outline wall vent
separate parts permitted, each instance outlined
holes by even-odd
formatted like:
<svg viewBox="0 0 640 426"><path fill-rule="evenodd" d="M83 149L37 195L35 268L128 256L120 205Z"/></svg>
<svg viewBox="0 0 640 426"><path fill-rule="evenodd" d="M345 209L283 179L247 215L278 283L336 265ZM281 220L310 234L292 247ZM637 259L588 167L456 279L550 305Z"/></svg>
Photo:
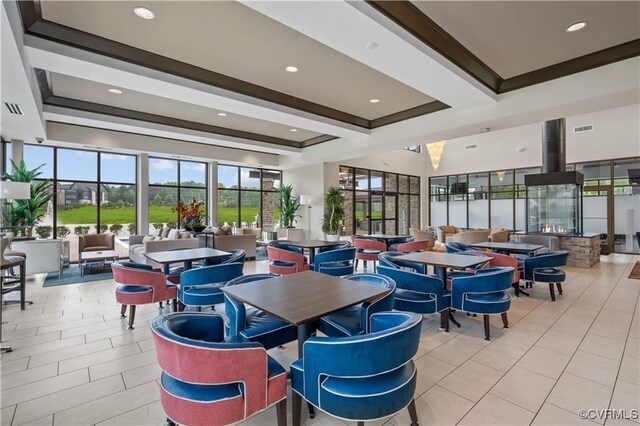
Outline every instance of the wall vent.
<svg viewBox="0 0 640 426"><path fill-rule="evenodd" d="M477 144L469 144L471 145L466 145L465 148L467 150L473 149L477 148Z"/></svg>
<svg viewBox="0 0 640 426"><path fill-rule="evenodd" d="M591 125L587 125L575 127L574 126L573 133L578 133L592 131L593 129L593 125L589 124Z"/></svg>
<svg viewBox="0 0 640 426"><path fill-rule="evenodd" d="M19 104L7 102L5 102L5 105L8 109L10 113L18 115L24 115L24 114L19 105Z"/></svg>

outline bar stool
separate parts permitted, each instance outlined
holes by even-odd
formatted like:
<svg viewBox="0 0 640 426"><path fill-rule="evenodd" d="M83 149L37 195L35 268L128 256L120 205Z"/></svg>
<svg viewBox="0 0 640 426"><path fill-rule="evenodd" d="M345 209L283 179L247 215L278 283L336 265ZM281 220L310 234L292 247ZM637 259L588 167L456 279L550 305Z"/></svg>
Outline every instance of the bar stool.
<svg viewBox="0 0 640 426"><path fill-rule="evenodd" d="M26 281L25 277L26 271L25 265L26 261L25 257L19 256L7 255L6 250L10 242L10 238L0 238L0 251L2 261L0 267L0 277L1 289L0 298L5 294L20 290L20 300L21 310L25 310L25 299ZM19 277L8 276L8 272L17 266L19 269ZM0 306L0 343L2 340L1 334L2 316L2 306ZM12 351L12 347L0 347L0 352L8 352Z"/></svg>

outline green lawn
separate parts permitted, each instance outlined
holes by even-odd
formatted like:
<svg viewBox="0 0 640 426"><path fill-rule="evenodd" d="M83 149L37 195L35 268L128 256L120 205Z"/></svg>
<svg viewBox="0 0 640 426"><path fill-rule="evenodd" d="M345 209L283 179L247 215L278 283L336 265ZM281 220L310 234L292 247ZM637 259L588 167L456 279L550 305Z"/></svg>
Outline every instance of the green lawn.
<svg viewBox="0 0 640 426"><path fill-rule="evenodd" d="M96 206L88 206L58 211L58 225L92 225L96 223L97 215ZM101 209L101 224L128 224L135 221L135 207L123 207L112 209ZM165 206L149 205L149 223L164 223L176 221L176 215L170 206ZM237 209L232 207L218 209L218 221L221 223L227 222L230 224L237 221ZM242 211L242 221L252 223L259 212L259 207L245 207Z"/></svg>

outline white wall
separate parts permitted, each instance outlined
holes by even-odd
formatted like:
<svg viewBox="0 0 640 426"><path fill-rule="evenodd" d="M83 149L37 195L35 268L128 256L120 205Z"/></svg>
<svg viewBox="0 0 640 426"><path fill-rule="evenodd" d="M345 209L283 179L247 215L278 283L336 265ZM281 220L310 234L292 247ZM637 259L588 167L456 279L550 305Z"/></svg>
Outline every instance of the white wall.
<svg viewBox="0 0 640 426"><path fill-rule="evenodd" d="M283 171L283 183L293 185L295 195L309 195L322 197L324 193L324 168L323 164L317 164L315 165L307 166ZM321 229L321 224L324 208L322 204L317 206L312 206L310 209L306 206L301 206L298 213L301 217L297 218L296 228L300 228L305 230L305 238L311 239L324 237Z"/></svg>

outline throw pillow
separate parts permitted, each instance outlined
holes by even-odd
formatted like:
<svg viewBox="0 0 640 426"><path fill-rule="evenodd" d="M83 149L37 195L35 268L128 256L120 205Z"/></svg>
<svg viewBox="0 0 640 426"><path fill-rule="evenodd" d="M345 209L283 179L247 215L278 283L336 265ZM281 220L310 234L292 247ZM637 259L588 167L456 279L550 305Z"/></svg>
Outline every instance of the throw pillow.
<svg viewBox="0 0 640 426"><path fill-rule="evenodd" d="M171 229L166 227L162 229L162 232L160 236L163 238L167 238L169 233Z"/></svg>
<svg viewBox="0 0 640 426"><path fill-rule="evenodd" d="M179 239L179 231L176 229L171 229L168 234L168 239L175 240L175 239Z"/></svg>
<svg viewBox="0 0 640 426"><path fill-rule="evenodd" d="M156 238L152 235L145 235L143 238L142 242L143 244L149 241L152 241Z"/></svg>
<svg viewBox="0 0 640 426"><path fill-rule="evenodd" d="M155 237L157 237L161 235L162 229L155 229L153 233L151 235Z"/></svg>

